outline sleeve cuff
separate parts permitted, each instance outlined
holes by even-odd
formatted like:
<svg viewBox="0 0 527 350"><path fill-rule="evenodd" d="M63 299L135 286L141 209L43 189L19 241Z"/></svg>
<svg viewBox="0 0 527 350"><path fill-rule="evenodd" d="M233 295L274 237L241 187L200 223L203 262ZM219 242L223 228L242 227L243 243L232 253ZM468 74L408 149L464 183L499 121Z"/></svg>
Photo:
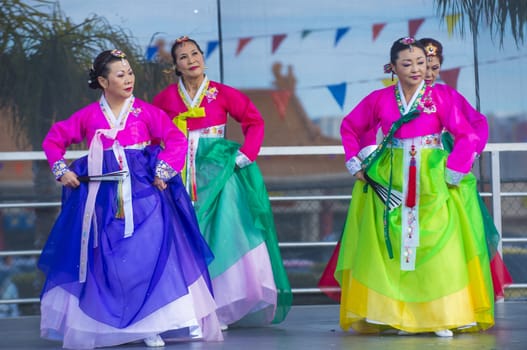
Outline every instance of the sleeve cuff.
<svg viewBox="0 0 527 350"><path fill-rule="evenodd" d="M446 168L445 175L445 180L448 184L457 186L461 181L466 174Z"/></svg>
<svg viewBox="0 0 527 350"><path fill-rule="evenodd" d="M357 156L359 159L363 160L366 158L377 149L377 145L370 145L365 147L360 150Z"/></svg>
<svg viewBox="0 0 527 350"><path fill-rule="evenodd" d="M52 167L51 170L56 180L58 180L66 173L70 171L64 159L62 159L55 162Z"/></svg>
<svg viewBox="0 0 527 350"><path fill-rule="evenodd" d="M345 163L346 167L351 174L354 175L359 171L362 170L362 163L360 159L357 157L355 156L351 158Z"/></svg>
<svg viewBox="0 0 527 350"><path fill-rule="evenodd" d="M252 162L245 154L238 150L238 152L235 161L236 165L240 168L243 168L251 164Z"/></svg>
<svg viewBox="0 0 527 350"><path fill-rule="evenodd" d="M169 164L162 160L158 160L156 164L155 175L157 177L166 182L172 178L177 175L177 171L174 170Z"/></svg>

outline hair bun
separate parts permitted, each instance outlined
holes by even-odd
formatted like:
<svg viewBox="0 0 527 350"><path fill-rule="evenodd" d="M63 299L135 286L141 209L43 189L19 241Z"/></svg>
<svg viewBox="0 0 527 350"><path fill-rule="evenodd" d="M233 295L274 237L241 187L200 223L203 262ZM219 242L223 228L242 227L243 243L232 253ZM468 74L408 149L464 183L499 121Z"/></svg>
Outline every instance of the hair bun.
<svg viewBox="0 0 527 350"><path fill-rule="evenodd" d="M97 79L97 74L93 68L90 68L88 73L89 77L88 84L90 88L94 89L98 89L100 86Z"/></svg>

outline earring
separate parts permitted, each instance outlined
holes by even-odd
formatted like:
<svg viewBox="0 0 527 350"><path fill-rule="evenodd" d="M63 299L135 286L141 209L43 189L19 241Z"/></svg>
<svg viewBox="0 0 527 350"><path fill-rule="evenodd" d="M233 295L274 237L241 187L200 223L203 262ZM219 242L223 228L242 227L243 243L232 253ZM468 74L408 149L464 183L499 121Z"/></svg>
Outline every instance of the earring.
<svg viewBox="0 0 527 350"><path fill-rule="evenodd" d="M392 74L391 80L394 81L394 74L392 71L391 76Z"/></svg>

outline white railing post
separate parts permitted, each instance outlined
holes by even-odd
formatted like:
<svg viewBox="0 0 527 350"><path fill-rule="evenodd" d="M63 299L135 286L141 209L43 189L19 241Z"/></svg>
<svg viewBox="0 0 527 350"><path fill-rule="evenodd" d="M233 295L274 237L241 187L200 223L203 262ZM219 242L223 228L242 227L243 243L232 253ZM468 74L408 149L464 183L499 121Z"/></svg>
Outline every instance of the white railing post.
<svg viewBox="0 0 527 350"><path fill-rule="evenodd" d="M500 240L498 246L498 250L501 255L502 253L502 242L501 238L502 234L502 223L501 200L501 184L500 161L500 151L491 151L491 168L492 190L492 199L493 217L494 223L498 232L500 236Z"/></svg>

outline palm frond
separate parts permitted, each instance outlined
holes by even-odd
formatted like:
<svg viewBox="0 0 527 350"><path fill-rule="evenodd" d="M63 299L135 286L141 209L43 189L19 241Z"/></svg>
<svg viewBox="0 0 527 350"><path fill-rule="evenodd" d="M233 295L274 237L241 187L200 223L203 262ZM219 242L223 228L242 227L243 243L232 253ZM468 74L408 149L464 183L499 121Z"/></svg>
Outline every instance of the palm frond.
<svg viewBox="0 0 527 350"><path fill-rule="evenodd" d="M525 26L527 22L527 2L523 0L434 0L435 6L438 13L441 17L445 18L450 15L455 14L460 14L460 25L456 27L460 34L464 36L467 22L470 30L475 36L479 35L479 29L484 23L488 25L493 39L498 38L501 46L505 38L510 34L518 46L522 44L525 37Z"/></svg>

